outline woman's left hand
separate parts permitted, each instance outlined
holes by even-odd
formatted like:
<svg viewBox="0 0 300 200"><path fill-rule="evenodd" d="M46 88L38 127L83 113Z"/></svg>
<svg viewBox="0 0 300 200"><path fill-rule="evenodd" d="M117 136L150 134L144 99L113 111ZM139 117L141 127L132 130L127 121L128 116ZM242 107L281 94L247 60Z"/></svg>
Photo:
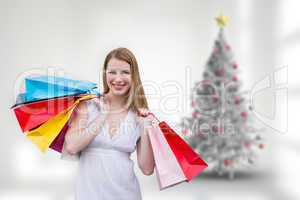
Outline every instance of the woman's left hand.
<svg viewBox="0 0 300 200"><path fill-rule="evenodd" d="M153 118L154 117L150 114L151 112L147 109L141 108L143 109L138 109L138 113L139 117L138 116L138 121L141 127L144 129L150 126L152 126Z"/></svg>
<svg viewBox="0 0 300 200"><path fill-rule="evenodd" d="M147 117L150 113L150 111L149 110L144 108L140 108L139 110L138 108L138 114L143 117Z"/></svg>

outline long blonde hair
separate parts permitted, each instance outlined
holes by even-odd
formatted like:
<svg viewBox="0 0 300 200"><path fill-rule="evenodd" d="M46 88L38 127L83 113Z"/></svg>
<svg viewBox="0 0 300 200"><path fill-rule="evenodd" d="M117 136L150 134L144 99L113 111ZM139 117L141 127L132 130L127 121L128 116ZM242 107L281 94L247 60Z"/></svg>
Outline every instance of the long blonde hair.
<svg viewBox="0 0 300 200"><path fill-rule="evenodd" d="M148 109L148 104L147 100L145 96L144 89L140 78L138 64L136 59L134 55L131 51L126 48L119 48L112 50L106 57L104 63L103 70L102 74L104 91L103 93L104 95L108 93L109 89L108 85L106 81L106 75L107 65L110 60L110 59L115 58L126 62L130 65L131 73L132 84L129 91L126 95L126 108L131 109L135 112L137 112L139 108L144 108Z"/></svg>

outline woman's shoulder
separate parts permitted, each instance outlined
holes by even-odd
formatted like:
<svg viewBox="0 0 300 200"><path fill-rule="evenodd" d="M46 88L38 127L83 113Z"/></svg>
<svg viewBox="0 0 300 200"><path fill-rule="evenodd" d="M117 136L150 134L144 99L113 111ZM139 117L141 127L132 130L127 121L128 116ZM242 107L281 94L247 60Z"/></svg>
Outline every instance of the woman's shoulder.
<svg viewBox="0 0 300 200"><path fill-rule="evenodd" d="M76 111L81 113L84 114L88 114L96 112L99 110L99 104L97 98L99 97L91 99L85 100L80 102L76 108Z"/></svg>
<svg viewBox="0 0 300 200"><path fill-rule="evenodd" d="M133 122L137 125L138 125L141 119L140 118L140 117L136 111L132 109L129 109L129 111L132 117Z"/></svg>
<svg viewBox="0 0 300 200"><path fill-rule="evenodd" d="M103 97L101 96L99 97L97 97L90 99L84 101L86 106L88 107L99 108L103 105Z"/></svg>

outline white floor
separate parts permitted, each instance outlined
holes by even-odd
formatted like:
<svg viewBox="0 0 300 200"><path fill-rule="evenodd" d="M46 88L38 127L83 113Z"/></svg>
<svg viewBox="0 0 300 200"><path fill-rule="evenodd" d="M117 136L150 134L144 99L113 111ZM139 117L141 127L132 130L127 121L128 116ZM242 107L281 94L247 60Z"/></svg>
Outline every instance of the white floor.
<svg viewBox="0 0 300 200"><path fill-rule="evenodd" d="M221 177L205 174L200 175L198 178L189 183L183 183L163 191L159 191L155 175L149 176L144 176L136 169L141 184L143 195L145 200L150 200L154 199L161 200L165 199L180 200L245 200L280 200L285 199L289 200L300 199L300 192L298 188L299 184L297 180L300 176L300 158L299 160L300 147L296 140L285 140L286 136L280 135L276 135L273 140L267 142L267 148L262 151L255 166L251 168L246 172L237 174L234 180L230 180L226 177ZM6 169L7 171L11 170L15 170L14 178L3 176L1 180L0 191L0 200L24 200L28 199L33 200L69 200L73 199L72 192L72 174L74 174L75 164L71 162L57 160L53 160L56 158L49 156L54 164L39 166L35 167L33 163L30 163L30 159L21 160L15 162L20 162L18 167L14 169ZM48 156L42 156L43 159Z"/></svg>

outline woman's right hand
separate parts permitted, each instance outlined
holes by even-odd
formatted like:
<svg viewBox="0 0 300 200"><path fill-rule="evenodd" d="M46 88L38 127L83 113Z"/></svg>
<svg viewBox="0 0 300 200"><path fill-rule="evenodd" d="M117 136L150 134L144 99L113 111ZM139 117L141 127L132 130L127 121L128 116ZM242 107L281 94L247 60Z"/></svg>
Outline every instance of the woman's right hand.
<svg viewBox="0 0 300 200"><path fill-rule="evenodd" d="M96 106L99 112L99 115L103 117L106 117L108 113L109 109L108 103L105 101L105 97L103 96L99 96L101 97L94 98L91 100Z"/></svg>

